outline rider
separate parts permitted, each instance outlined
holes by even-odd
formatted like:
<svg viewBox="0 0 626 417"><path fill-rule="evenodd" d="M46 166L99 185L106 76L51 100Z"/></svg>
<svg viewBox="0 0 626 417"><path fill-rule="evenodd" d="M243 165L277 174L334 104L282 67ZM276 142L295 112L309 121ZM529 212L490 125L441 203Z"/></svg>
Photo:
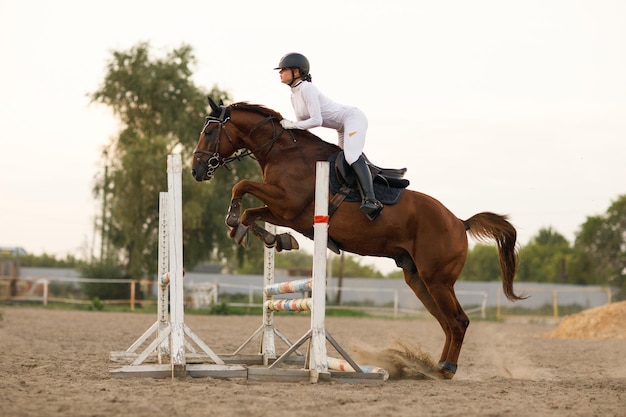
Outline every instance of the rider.
<svg viewBox="0 0 626 417"><path fill-rule="evenodd" d="M290 86L292 91L291 100L298 122L284 119L280 122L284 129L301 129L305 130L321 126L335 129L338 133L338 146L344 150L345 160L352 168L358 180L363 200L360 210L373 220L379 215L383 208L382 203L377 200L374 193L371 174L362 154L364 146L368 124L365 114L358 108L337 103L326 96L311 82L312 78L309 72L310 67L308 59L304 55L297 53L288 53L281 58L279 63L275 70L279 70L281 82Z"/></svg>

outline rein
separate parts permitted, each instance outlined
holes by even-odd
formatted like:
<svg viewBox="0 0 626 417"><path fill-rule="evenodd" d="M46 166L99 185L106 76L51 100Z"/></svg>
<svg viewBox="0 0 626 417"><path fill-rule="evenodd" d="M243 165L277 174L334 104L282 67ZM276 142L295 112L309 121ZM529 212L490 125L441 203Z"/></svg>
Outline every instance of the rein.
<svg viewBox="0 0 626 417"><path fill-rule="evenodd" d="M193 153L202 153L210 156L207 162L207 173L210 177L216 169L222 165L226 166L230 163L236 160L240 160L245 157L249 157L256 160L258 160L254 155L263 150L269 148L264 152L268 154L286 129L282 128L277 131L274 121L278 120L274 115L267 116L252 127L246 136L249 137L260 127L267 122L271 122L273 129L273 137L267 142L252 150L247 149L232 156L223 159L218 152L222 130L225 133L226 137L233 147L236 148L231 136L225 127L226 123L230 120L230 108L223 106L220 116L216 117L209 116L201 132L206 134L206 129L210 123L219 123L220 127L220 133L216 142L214 151L205 150L197 147ZM292 132L288 131L293 142L297 142Z"/></svg>
<svg viewBox="0 0 626 417"><path fill-rule="evenodd" d="M235 160L239 160L244 157L250 156L249 157L256 160L255 154L268 147L266 154L270 152L273 145L277 142L281 135L286 129L282 128L277 134L276 128L276 124L272 121L277 120L274 116L268 116L255 124L251 129L247 135L250 138L254 131L267 122L272 122L273 131L273 137L267 142L253 150L246 149L245 151L224 159L222 163L227 164ZM232 143L232 139L226 130L224 130L228 139ZM292 138L295 143L295 139L292 132L289 132ZM222 129L226 121L221 124Z"/></svg>

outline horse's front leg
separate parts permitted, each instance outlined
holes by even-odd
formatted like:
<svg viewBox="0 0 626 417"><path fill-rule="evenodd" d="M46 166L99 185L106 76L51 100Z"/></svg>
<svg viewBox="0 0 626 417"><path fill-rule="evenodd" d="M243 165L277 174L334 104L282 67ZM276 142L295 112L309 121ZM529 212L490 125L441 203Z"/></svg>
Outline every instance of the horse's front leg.
<svg viewBox="0 0 626 417"><path fill-rule="evenodd" d="M262 241L266 247L270 248L275 247L278 252L285 250L294 250L299 249L299 244L291 234L287 233L283 233L275 235L270 232L264 227L256 222L259 221L263 221L272 224L280 224L280 219L276 218L267 207L248 209L243 212L241 226L248 228L248 224L254 235Z"/></svg>
<svg viewBox="0 0 626 417"><path fill-rule="evenodd" d="M238 197L236 198L232 198L229 207L226 217L225 221L228 226L232 228L236 228L240 223L241 211L242 197Z"/></svg>
<svg viewBox="0 0 626 417"><path fill-rule="evenodd" d="M246 180L242 180L233 187L231 201L226 218L226 223L231 229L230 235L237 243L247 246L248 240L249 228L252 227L253 233L264 242L266 246L271 247L275 246L278 251L283 250L298 249L298 242L289 234L280 234L276 236L256 224L256 220L262 220L272 224L285 225L285 218L277 216L267 207L274 207L274 211L281 207L289 207L294 205L286 204L284 190L278 186ZM242 200L244 195L249 193L260 199L267 206L247 210L242 214ZM284 214L290 216L289 211Z"/></svg>
<svg viewBox="0 0 626 417"><path fill-rule="evenodd" d="M265 205L270 206L273 201L278 201L284 193L282 189L276 186L247 180L242 180L234 185L231 192L231 200L228 212L226 218L226 224L230 227L234 228L238 227L241 221L242 205L243 197L247 194L251 194L261 200Z"/></svg>

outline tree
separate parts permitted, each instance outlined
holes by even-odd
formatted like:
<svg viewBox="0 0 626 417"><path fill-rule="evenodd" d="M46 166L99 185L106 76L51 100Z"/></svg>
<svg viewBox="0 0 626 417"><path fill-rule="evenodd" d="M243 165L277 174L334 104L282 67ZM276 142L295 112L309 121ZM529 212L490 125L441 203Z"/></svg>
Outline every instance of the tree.
<svg viewBox="0 0 626 417"><path fill-rule="evenodd" d="M520 250L520 262L517 276L517 280L527 282L536 282L565 283L570 282L569 266L573 255L573 250L565 237L549 227L540 229L537 235L530 240L529 244L524 247Z"/></svg>
<svg viewBox="0 0 626 417"><path fill-rule="evenodd" d="M501 272L497 249L495 245L478 244L469 250L466 262L459 279L466 281L493 281L500 280Z"/></svg>
<svg viewBox="0 0 626 417"><path fill-rule="evenodd" d="M588 217L576 236L575 245L575 263L580 279L589 283L618 286L621 290L619 295L622 299L626 298L626 195L621 195L613 202L604 215Z"/></svg>
<svg viewBox="0 0 626 417"><path fill-rule="evenodd" d="M283 252L275 256L275 267L278 269L294 270L303 273L310 273L313 265L313 255L305 251L299 250ZM359 257L355 256L351 256L346 254L344 258L345 262L344 269L344 276L358 278L372 278L381 277L382 275L378 270L371 266L361 264ZM330 262L330 271L332 275L337 276L339 269L340 256L334 256L329 254ZM244 271L247 273L262 273L262 270L248 268Z"/></svg>
<svg viewBox="0 0 626 417"><path fill-rule="evenodd" d="M349 256L346 254L344 258L343 273L343 277L368 278L378 278L384 275L374 267L370 265L362 265L362 258L355 256ZM334 274L336 275L340 269L341 256L333 256L331 260L331 267Z"/></svg>
<svg viewBox="0 0 626 417"><path fill-rule="evenodd" d="M158 198L159 192L167 190L166 155L179 152L184 161L190 161L206 112L207 94L215 100L228 99L228 94L215 87L208 93L195 85L192 80L192 70L195 60L191 47L184 45L168 53L162 58L152 59L148 43L140 43L127 51L113 51L103 83L91 96L92 101L109 106L124 125L122 131L103 151L102 156L106 169L95 177L94 194L103 200L102 239L108 246L100 262L113 260L122 264L127 277L142 278L155 274L157 265ZM232 184L242 178L259 179L260 173L253 161L248 160L232 165L231 170L221 170L210 183L198 183L189 175L183 175L183 231L185 267L189 269L200 260L217 260L232 269L236 263L228 260L235 259L240 263L247 257L261 257L262 249L245 252L232 244L223 221L228 205Z"/></svg>

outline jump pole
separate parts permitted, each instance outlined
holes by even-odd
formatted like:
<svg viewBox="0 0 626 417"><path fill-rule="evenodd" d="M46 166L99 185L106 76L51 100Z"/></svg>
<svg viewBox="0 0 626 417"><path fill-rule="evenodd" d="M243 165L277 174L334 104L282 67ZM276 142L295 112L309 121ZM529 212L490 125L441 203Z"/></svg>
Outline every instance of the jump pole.
<svg viewBox="0 0 626 417"><path fill-rule="evenodd" d="M111 358L133 358L131 365L109 371L113 375L119 377L145 376L152 377L183 377L187 375L199 377L204 376L230 378L238 377L247 378L246 368L240 365L228 365L205 344L184 322L183 265L182 212L182 164L180 155L169 155L167 160L168 192L160 194L159 253L159 304L157 321L128 349L121 355L111 354ZM203 360L213 362L212 364L197 363L191 364L187 363L187 350L191 351L197 361ZM139 354L135 353L137 349L146 342L156 330L158 336ZM158 364L143 364L147 359L156 352ZM169 286L170 315L167 321L167 290ZM170 355L170 364L161 364L163 355ZM193 344L203 352L198 356Z"/></svg>

